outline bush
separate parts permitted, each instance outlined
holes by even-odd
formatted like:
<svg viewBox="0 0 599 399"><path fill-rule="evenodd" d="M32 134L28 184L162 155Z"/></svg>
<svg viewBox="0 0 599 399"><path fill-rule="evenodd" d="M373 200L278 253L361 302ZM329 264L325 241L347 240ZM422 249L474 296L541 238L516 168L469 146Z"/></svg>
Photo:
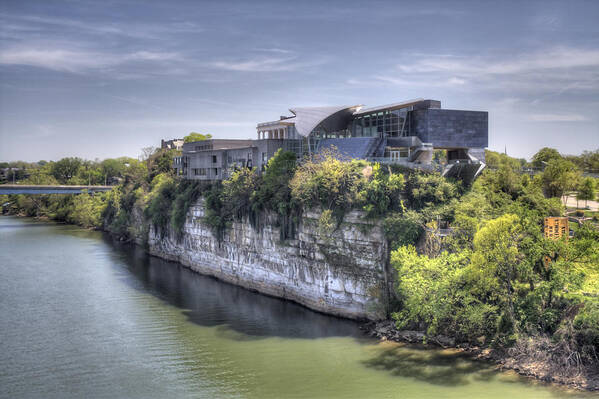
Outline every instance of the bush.
<svg viewBox="0 0 599 399"><path fill-rule="evenodd" d="M224 212L223 208L222 193L223 190L221 182L217 182L210 187L206 192L205 197L205 201L206 211L204 219L205 224L212 228L214 234L220 242L222 238L225 230L228 223L228 219Z"/></svg>
<svg viewBox="0 0 599 399"><path fill-rule="evenodd" d="M268 209L273 211L282 216L289 216L293 208L292 201L290 183L296 169L296 155L292 152L284 151L280 148L269 161L263 174L261 181L256 190L253 200L252 208L256 211L264 209Z"/></svg>
<svg viewBox="0 0 599 399"><path fill-rule="evenodd" d="M201 193L200 190L200 182L184 180L177 186L177 194L173 203L172 203L170 216L171 226L177 235L177 238L180 238L183 232L183 228L185 223L190 206L197 201Z"/></svg>
<svg viewBox="0 0 599 399"><path fill-rule="evenodd" d="M446 179L437 173L425 174L427 173L411 173L407 183L407 193L410 205L413 209L421 209L428 206L449 202L452 198L457 198L460 193L460 187L459 183L453 182Z"/></svg>
<svg viewBox="0 0 599 399"><path fill-rule="evenodd" d="M177 193L177 185L171 180L165 182L159 186L156 194L150 200L144 212L146 217L150 220L155 230L159 233L161 237L165 237L168 233L168 228L170 220L171 210L171 205L175 200ZM131 207L125 209L132 209L133 203L131 203Z"/></svg>
<svg viewBox="0 0 599 399"><path fill-rule="evenodd" d="M389 243L390 250L394 250L402 246L413 245L417 242L420 236L424 232L423 222L419 214L412 210L410 210L404 213L397 212L391 214L384 219L383 224L384 233Z"/></svg>
<svg viewBox="0 0 599 399"><path fill-rule="evenodd" d="M405 186L405 181L403 175L394 173L388 168L384 169L377 163L372 166L372 175L361 194L361 197L364 202L363 208L369 218L379 217L393 211L403 211L404 207L401 195Z"/></svg>
<svg viewBox="0 0 599 399"><path fill-rule="evenodd" d="M599 357L599 301L595 300L591 301L589 300L583 305L574 319L573 325L575 330L578 343L585 353L594 354L595 361L599 363L598 355Z"/></svg>
<svg viewBox="0 0 599 399"><path fill-rule="evenodd" d="M304 208L320 207L324 210L332 210L336 217L337 223L341 222L345 213L362 202L361 193L365 187L367 180L366 176L367 166L365 162L352 160L348 162L340 161L337 155L331 152L327 152L303 163L298 168L290 183L292 198Z"/></svg>
<svg viewBox="0 0 599 399"><path fill-rule="evenodd" d="M72 209L68 216L68 222L76 224L85 227L89 227L98 228L102 227L102 216L103 212L106 207L105 194L96 194L92 195L86 194L75 195L72 204L73 204Z"/></svg>

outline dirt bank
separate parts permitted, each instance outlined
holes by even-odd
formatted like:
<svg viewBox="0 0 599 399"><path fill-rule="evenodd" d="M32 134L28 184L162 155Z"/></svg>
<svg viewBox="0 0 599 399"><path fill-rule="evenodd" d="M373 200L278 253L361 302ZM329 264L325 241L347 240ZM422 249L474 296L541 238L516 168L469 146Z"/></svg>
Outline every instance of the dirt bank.
<svg viewBox="0 0 599 399"><path fill-rule="evenodd" d="M397 330L393 322L388 320L379 322L369 322L362 324L361 329L371 336L384 340L416 344L425 344L432 347L453 348L469 355L474 359L482 359L494 362L499 370L513 370L524 376L546 382L562 385L581 390L592 391L599 391L599 369L595 368L558 369L548 354L549 350L532 352L520 347L514 347L509 350L462 344L456 344L452 338L446 336L426 337L422 331ZM537 348L542 347L543 343L536 343Z"/></svg>

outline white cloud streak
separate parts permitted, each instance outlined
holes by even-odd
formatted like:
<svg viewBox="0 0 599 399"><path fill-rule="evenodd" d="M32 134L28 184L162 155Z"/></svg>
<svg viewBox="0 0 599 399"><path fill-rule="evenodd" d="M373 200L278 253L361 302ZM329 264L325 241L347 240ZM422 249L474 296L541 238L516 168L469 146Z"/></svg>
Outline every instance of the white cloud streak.
<svg viewBox="0 0 599 399"><path fill-rule="evenodd" d="M241 72L271 72L292 71L321 65L327 62L326 60L322 58L309 61L299 61L297 57L259 57L261 58L256 58L237 61L217 61L207 64L207 66L216 69Z"/></svg>
<svg viewBox="0 0 599 399"><path fill-rule="evenodd" d="M0 52L0 64L5 65L24 65L49 69L62 72L83 73L95 70L99 70L116 67L116 66L137 63L162 63L182 60L181 56L176 53L145 51L118 54L116 53L107 53L91 51L84 51L58 48L52 49L30 48L15 48L4 50Z"/></svg>
<svg viewBox="0 0 599 399"><path fill-rule="evenodd" d="M599 90L599 49L557 47L534 53L500 58L491 56L454 56L450 55L430 56L413 56L414 61L397 64L394 70L388 73L374 76L377 81L403 86L473 87L478 90L493 89L507 89L532 93L561 93L566 90L593 91Z"/></svg>
<svg viewBox="0 0 599 399"><path fill-rule="evenodd" d="M531 120L537 122L582 122L589 120L585 116L578 114L532 114L530 117Z"/></svg>

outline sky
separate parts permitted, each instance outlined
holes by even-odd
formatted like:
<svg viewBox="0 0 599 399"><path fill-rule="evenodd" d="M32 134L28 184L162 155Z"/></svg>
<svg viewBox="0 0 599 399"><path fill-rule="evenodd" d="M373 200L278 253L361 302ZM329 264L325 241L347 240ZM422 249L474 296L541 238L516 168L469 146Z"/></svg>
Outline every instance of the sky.
<svg viewBox="0 0 599 399"><path fill-rule="evenodd" d="M349 1L117 1L68 1L0 0L0 161L56 160L70 155L94 160L122 156L138 157L143 147L160 146L160 139L180 138L193 131L212 134L216 138L256 138L256 123L277 119L292 107L330 105L379 105L417 98L440 99L443 108L489 111L489 149L528 159L542 146L551 146L568 155L599 148L599 1Z"/></svg>

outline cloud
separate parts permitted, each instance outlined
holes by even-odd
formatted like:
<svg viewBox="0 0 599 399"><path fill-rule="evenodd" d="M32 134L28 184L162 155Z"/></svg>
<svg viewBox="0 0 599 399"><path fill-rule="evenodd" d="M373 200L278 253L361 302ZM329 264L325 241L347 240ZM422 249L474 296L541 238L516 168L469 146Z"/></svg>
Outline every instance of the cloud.
<svg viewBox="0 0 599 399"><path fill-rule="evenodd" d="M409 54L410 61L397 64L392 70L373 76L375 80L396 85L419 87L452 87L472 88L478 91L487 90L506 90L544 96L560 95L566 91L599 91L599 49L589 49L565 47L556 47L528 54L498 56L492 55L483 56L443 55L434 56L428 55Z"/></svg>
<svg viewBox="0 0 599 399"><path fill-rule="evenodd" d="M122 127L133 128L143 127L146 128L165 128L198 129L203 129L209 127L250 127L255 128L257 122L253 121L224 121L204 120L164 119L137 119L135 120L123 120L115 122L115 124Z"/></svg>
<svg viewBox="0 0 599 399"><path fill-rule="evenodd" d="M175 61L180 61L181 57L176 53L141 51L129 53L108 53L92 51L63 49L58 48L52 49L30 48L15 48L4 50L0 52L0 65L24 65L64 72L79 73L84 73L94 70L101 70L131 63L159 63Z"/></svg>
<svg viewBox="0 0 599 399"><path fill-rule="evenodd" d="M286 54L290 54L294 52L293 51L285 49L277 48L257 48L254 50L258 51L274 53Z"/></svg>
<svg viewBox="0 0 599 399"><path fill-rule="evenodd" d="M199 33L205 31L202 27L193 22L185 21L157 24L153 24L137 23L128 21L123 23L111 21L95 21L44 16L32 15L14 15L1 13L0 18L4 23L2 34L6 35L7 33L14 32L21 34L25 32L33 32L42 31L46 32L58 29L65 31L75 32L93 35L110 36L114 35L139 39L162 39L165 35L180 34Z"/></svg>
<svg viewBox="0 0 599 399"><path fill-rule="evenodd" d="M585 116L578 114L533 114L529 116L531 120L537 122L579 122L589 120Z"/></svg>
<svg viewBox="0 0 599 399"><path fill-rule="evenodd" d="M217 61L207 64L207 66L212 68L231 71L246 72L267 72L294 71L303 68L307 68L323 64L328 61L324 58L313 58L309 61L299 61L299 58L295 56L290 56L288 57L261 57L236 61Z"/></svg>
<svg viewBox="0 0 599 399"><path fill-rule="evenodd" d="M488 57L443 56L436 58L430 58L422 59L414 63L396 65L401 72L411 73L434 72L449 72L457 74L469 74L478 76L495 75L520 74L524 73L584 67L599 67L599 50L593 49L561 48L555 48L546 51L499 60Z"/></svg>

